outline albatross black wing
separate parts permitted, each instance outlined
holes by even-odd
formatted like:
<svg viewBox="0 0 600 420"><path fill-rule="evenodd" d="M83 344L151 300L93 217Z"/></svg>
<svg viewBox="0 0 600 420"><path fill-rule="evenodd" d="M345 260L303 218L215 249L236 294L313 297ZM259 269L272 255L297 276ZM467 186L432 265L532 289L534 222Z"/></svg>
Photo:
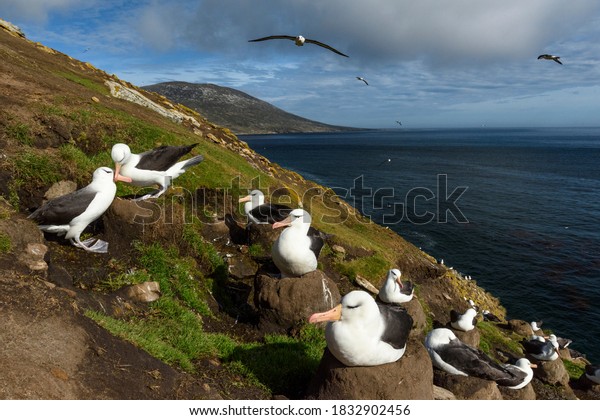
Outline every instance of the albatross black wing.
<svg viewBox="0 0 600 420"><path fill-rule="evenodd" d="M269 40L274 39L284 39L295 40L296 38L297 37L286 35L271 35L273 36L269 36L251 40L247 41L250 42L257 42Z"/></svg>
<svg viewBox="0 0 600 420"><path fill-rule="evenodd" d="M83 188L72 193L58 197L45 203L27 217L42 225L62 225L70 223L72 219L83 213L88 207L95 197L97 193L85 188Z"/></svg>
<svg viewBox="0 0 600 420"><path fill-rule="evenodd" d="M517 369L509 369L495 362L484 353L465 344L456 339L451 341L449 344L436 351L444 361L470 376L478 377L483 379L495 381L500 385L507 386L512 386L522 382L526 375L526 373Z"/></svg>
<svg viewBox="0 0 600 420"><path fill-rule="evenodd" d="M271 224L284 220L289 214L293 209L285 205L272 203L268 203L256 207L251 210L250 213L254 218L261 222L265 222Z"/></svg>
<svg viewBox="0 0 600 420"><path fill-rule="evenodd" d="M385 329L381 338L381 340L389 344L396 349L400 349L405 346L412 328L413 320L406 310L400 306L376 302L385 324Z"/></svg>
<svg viewBox="0 0 600 420"><path fill-rule="evenodd" d="M185 146L161 146L157 148L140 154L140 160L136 166L139 169L147 170L164 171L168 170L172 166L179 161L179 159L190 152L195 147L200 143L198 143Z"/></svg>
<svg viewBox="0 0 600 420"><path fill-rule="evenodd" d="M330 46L319 41L310 39L306 39L305 42L308 43L312 43L321 47L328 49L333 52L337 54L341 55L345 57L349 57L349 56L341 52Z"/></svg>

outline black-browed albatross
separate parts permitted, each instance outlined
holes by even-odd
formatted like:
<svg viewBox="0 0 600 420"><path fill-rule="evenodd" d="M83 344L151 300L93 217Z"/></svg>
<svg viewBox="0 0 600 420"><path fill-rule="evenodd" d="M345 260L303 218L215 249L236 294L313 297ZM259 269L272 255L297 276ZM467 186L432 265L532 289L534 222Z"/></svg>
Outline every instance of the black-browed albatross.
<svg viewBox="0 0 600 420"><path fill-rule="evenodd" d="M330 50L335 53L343 56L348 57L349 56L328 45L319 41L311 39L308 39L301 35L296 36L284 35L272 35L270 36L264 37L256 39L249 40L248 42L257 42L275 39L286 39L294 41L297 46L302 46L306 43L311 43Z"/></svg>
<svg viewBox="0 0 600 420"><path fill-rule="evenodd" d="M538 59L552 60L562 65L563 64L560 60L560 57L555 55L549 54L543 54L538 56Z"/></svg>
<svg viewBox="0 0 600 420"><path fill-rule="evenodd" d="M468 331L473 330L476 324L476 319L477 311L473 308L469 308L462 314L452 309L450 313L451 320L451 324L452 328L462 331Z"/></svg>
<svg viewBox="0 0 600 420"><path fill-rule="evenodd" d="M108 243L100 239L96 240L92 238L84 241L80 241L80 235L87 226L100 217L110 206L116 194L116 186L113 179L114 173L112 169L107 167L100 167L94 171L92 182L85 187L69 194L58 197L47 202L32 213L29 217L35 221L40 229L46 232L63 235L74 245L91 252L106 253L108 249Z"/></svg>
<svg viewBox="0 0 600 420"><path fill-rule="evenodd" d="M252 190L248 195L239 199L239 203L244 203L244 211L248 218L248 221L257 224L271 224L282 221L287 217L292 210L293 209L283 204L265 203L264 194L259 190Z"/></svg>
<svg viewBox="0 0 600 420"><path fill-rule="evenodd" d="M280 271L282 278L289 277L298 277L313 271L317 269L317 259L324 242L323 238L319 235L309 235L310 224L312 219L309 213L302 209L294 209L289 214L287 218L280 222L277 222L272 225L273 229L285 227L274 243L271 250L271 255L274 263Z"/></svg>
<svg viewBox="0 0 600 420"><path fill-rule="evenodd" d="M434 366L450 374L465 376L472 376L494 381L499 385L510 387L516 387L522 385L527 378L531 379L529 372L515 367L506 367L495 362L479 349L475 349L460 341L450 329L444 328L435 328L426 336L425 345Z"/></svg>
<svg viewBox="0 0 600 420"><path fill-rule="evenodd" d="M404 308L394 305L378 304L367 292L356 290L345 295L339 305L329 311L310 315L309 323L329 322L326 327L325 334L328 349L338 360L347 366L374 366L397 361L403 356L413 321L411 317Z"/></svg>
<svg viewBox="0 0 600 420"><path fill-rule="evenodd" d="M184 173L186 169L203 161L203 155L198 155L186 160L180 161L178 160L191 151L198 143L185 146L161 146L152 150L137 154L132 153L128 145L119 142L112 147L111 156L115 164L115 181L127 182L140 187L147 187L157 185L161 188L154 194L147 194L139 199L159 198L168 188L171 184L172 180Z"/></svg>
<svg viewBox="0 0 600 420"><path fill-rule="evenodd" d="M408 302L414 297L414 288L412 282L406 282L402 283L401 278L401 271L398 269L393 269L388 271L386 279L383 286L379 290L378 296L380 300L386 303L392 303L399 304Z"/></svg>

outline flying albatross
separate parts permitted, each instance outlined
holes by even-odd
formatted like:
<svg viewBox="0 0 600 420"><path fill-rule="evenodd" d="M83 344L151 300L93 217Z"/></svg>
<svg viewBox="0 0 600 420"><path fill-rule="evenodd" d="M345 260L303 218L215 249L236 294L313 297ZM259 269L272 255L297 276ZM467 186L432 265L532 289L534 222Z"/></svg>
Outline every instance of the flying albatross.
<svg viewBox="0 0 600 420"><path fill-rule="evenodd" d="M469 308L462 314L452 309L450 313L451 319L451 324L452 328L462 331L469 331L475 328L476 323L476 319L477 311L473 308Z"/></svg>
<svg viewBox="0 0 600 420"><path fill-rule="evenodd" d="M324 239L319 235L309 235L310 224L312 219L309 213L302 209L293 209L283 221L277 222L272 225L273 229L282 227L286 227L275 241L272 247L271 254L273 261L281 273L281 278L290 277L298 277L317 269L317 259L321 249L324 244Z"/></svg>
<svg viewBox="0 0 600 420"><path fill-rule="evenodd" d="M367 81L362 77L358 76L356 76L356 79L360 80L358 81L362 81L367 85L369 85Z"/></svg>
<svg viewBox="0 0 600 420"><path fill-rule="evenodd" d="M111 156L115 164L115 181L127 182L137 186L145 187L159 185L160 189L154 194L147 194L139 199L159 198L168 188L173 180L184 173L186 169L203 161L203 155L198 155L186 160L179 161L180 158L190 152L198 143L186 146L161 146L152 150L137 154L132 153L128 145L119 142L112 147Z"/></svg>
<svg viewBox="0 0 600 420"><path fill-rule="evenodd" d="M239 203L244 203L244 211L248 218L248 221L255 224L271 224L283 221L293 209L285 205L281 204L265 203L264 194L259 190L252 190L248 195L239 199Z"/></svg>
<svg viewBox="0 0 600 420"><path fill-rule="evenodd" d="M45 203L31 214L29 218L34 220L43 231L65 236L72 244L89 252L106 253L108 249L108 242L91 238L84 241L80 241L80 235L87 226L100 217L109 208L116 194L116 186L113 179L114 175L113 170L107 167L100 167L94 171L92 182L85 187L74 192L53 199Z"/></svg>
<svg viewBox="0 0 600 420"><path fill-rule="evenodd" d="M349 56L326 44L316 40L308 39L301 35L296 36L282 35L273 35L265 37L251 40L247 42L257 42L275 39L286 39L294 41L297 46L302 46L306 43L311 43L327 49L337 54L341 55L345 57L349 57Z"/></svg>
<svg viewBox="0 0 600 420"><path fill-rule="evenodd" d="M324 330L328 349L339 361L348 366L374 366L397 361L403 356L413 321L405 309L399 306L379 304L365 291L355 290L345 295L339 305L329 311L321 313L316 313L310 316L309 323L329 322Z"/></svg>
<svg viewBox="0 0 600 420"><path fill-rule="evenodd" d="M469 346L458 339L450 329L444 328L435 328L426 336L425 345L434 366L450 374L477 377L488 380L495 381L498 385L510 387L521 387L526 385L525 381L530 380L533 375L526 369L520 368L520 364L526 362L519 362L519 365L501 365L495 362L480 350Z"/></svg>
<svg viewBox="0 0 600 420"><path fill-rule="evenodd" d="M379 291L378 296L380 300L386 303L395 303L397 304L409 302L414 296L414 288L412 282L406 282L402 283L401 278L401 271L398 269L393 269L388 271L387 277L383 286Z"/></svg>
<svg viewBox="0 0 600 420"><path fill-rule="evenodd" d="M563 64L560 60L560 57L555 55L547 54L543 54L538 56L538 59L552 60L562 65Z"/></svg>

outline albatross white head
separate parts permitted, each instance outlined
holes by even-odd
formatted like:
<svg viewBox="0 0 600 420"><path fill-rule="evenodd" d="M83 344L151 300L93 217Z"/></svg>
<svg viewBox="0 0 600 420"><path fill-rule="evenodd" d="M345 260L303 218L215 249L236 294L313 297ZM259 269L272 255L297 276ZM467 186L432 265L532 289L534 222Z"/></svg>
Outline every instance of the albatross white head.
<svg viewBox="0 0 600 420"><path fill-rule="evenodd" d="M265 203L264 194L259 190L252 190L248 195L239 199L239 203L244 203L244 210L247 215L252 209L253 209Z"/></svg>
<svg viewBox="0 0 600 420"><path fill-rule="evenodd" d="M293 229L298 232L302 232L305 236L307 234L311 224L312 219L309 213L301 208L292 210L287 218L280 222L277 222L272 225L273 230L274 229L282 227L287 227Z"/></svg>
<svg viewBox="0 0 600 420"><path fill-rule="evenodd" d="M295 44L298 46L303 46L306 40L302 35L299 35L295 37Z"/></svg>
<svg viewBox="0 0 600 420"><path fill-rule="evenodd" d="M121 166L127 163L132 155L129 146L123 143L116 143L112 148L111 153L111 157L115 164L114 179L115 182L120 181L128 182L132 182L131 178L120 175Z"/></svg>

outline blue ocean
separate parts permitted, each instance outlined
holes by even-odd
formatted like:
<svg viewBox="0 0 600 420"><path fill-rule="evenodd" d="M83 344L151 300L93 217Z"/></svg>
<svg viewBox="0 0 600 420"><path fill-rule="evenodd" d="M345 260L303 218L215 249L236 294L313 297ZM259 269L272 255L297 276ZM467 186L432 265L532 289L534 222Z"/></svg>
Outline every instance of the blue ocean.
<svg viewBox="0 0 600 420"><path fill-rule="evenodd" d="M377 223L388 226L400 235L450 267L473 278L482 287L499 298L508 311L508 317L529 321L540 320L558 336L573 339L572 347L585 354L592 363L600 363L600 128L529 128L507 129L480 128L476 129L429 129L347 132L342 133L241 136L252 148L272 161L309 179L332 188L343 198Z"/></svg>

